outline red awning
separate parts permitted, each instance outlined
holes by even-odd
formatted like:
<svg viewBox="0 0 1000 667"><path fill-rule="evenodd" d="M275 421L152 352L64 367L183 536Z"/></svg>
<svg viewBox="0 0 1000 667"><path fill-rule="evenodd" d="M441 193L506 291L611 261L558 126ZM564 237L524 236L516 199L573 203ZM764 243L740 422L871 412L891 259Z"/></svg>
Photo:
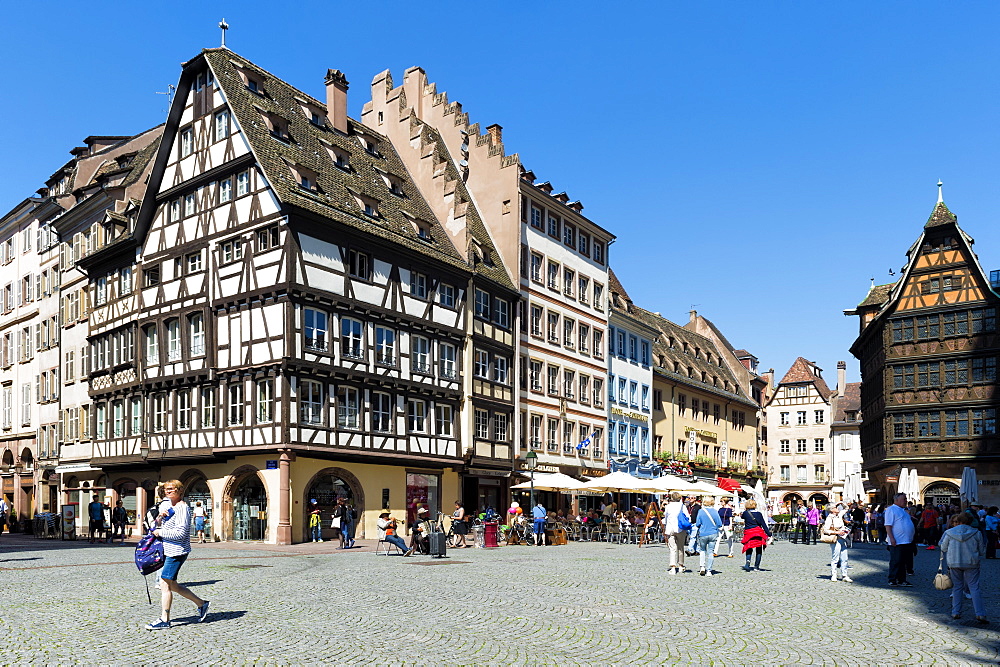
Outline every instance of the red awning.
<svg viewBox="0 0 1000 667"><path fill-rule="evenodd" d="M725 478L721 477L716 480L717 486L728 491L739 491L741 487L740 483L732 478Z"/></svg>

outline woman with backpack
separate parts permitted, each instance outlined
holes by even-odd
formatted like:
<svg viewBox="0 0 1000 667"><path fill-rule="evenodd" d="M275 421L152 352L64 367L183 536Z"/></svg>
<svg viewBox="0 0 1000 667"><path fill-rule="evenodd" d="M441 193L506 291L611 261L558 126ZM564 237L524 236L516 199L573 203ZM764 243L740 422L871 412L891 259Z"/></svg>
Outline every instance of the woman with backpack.
<svg viewBox="0 0 1000 667"><path fill-rule="evenodd" d="M166 499L171 505L158 519L159 527L152 532L163 541L165 560L164 565L160 572L161 586L161 617L156 621L145 626L146 630L156 630L167 629L171 627L170 615L174 592L197 604L198 622L204 621L208 612L209 602L201 598L187 588L179 585L176 580L180 569L191 550L190 537L191 530L190 509L183 499L184 485L178 479L164 482L163 491Z"/></svg>
<svg viewBox="0 0 1000 667"><path fill-rule="evenodd" d="M682 501L682 495L678 492L671 492L670 501L664 508L663 525L667 540L669 560L668 574L674 575L684 571L684 558L688 532L692 526L689 514Z"/></svg>

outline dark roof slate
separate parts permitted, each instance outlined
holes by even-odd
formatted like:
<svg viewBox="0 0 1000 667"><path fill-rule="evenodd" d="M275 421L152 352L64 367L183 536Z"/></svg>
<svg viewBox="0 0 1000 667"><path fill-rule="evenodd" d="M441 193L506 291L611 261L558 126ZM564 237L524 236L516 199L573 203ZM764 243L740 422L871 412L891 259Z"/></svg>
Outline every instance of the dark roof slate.
<svg viewBox="0 0 1000 667"><path fill-rule="evenodd" d="M299 99L325 110L324 104L227 49L205 49L204 54L257 160L276 196L286 205L301 209L457 267L469 269L416 187L388 138L349 118L347 134L316 125L306 118ZM272 136L260 112L273 114L287 121L290 139L286 142ZM319 192L304 190L294 178L290 164L316 172ZM263 94L254 93L244 85L238 67L262 79ZM378 202L378 218L366 215L356 201L358 194ZM324 143L349 155L350 170L337 167ZM396 178L401 184L403 196L393 195L380 172ZM414 228L413 219L427 225L432 241L421 240ZM378 155L373 155L360 143L359 134L371 140Z"/></svg>
<svg viewBox="0 0 1000 667"><path fill-rule="evenodd" d="M890 284L876 285L871 287L867 296L857 307L880 306L885 303L889 296L892 289L898 283L888 283Z"/></svg>
<svg viewBox="0 0 1000 667"><path fill-rule="evenodd" d="M846 412L851 411L856 413L860 412L861 402L861 383L847 383L845 386L845 393L844 397L836 396L833 402L833 422L842 422L846 421Z"/></svg>
<svg viewBox="0 0 1000 667"><path fill-rule="evenodd" d="M957 224L957 216L950 211L943 201L939 201L935 206L930 217L925 224L924 228L927 229L934 227L951 224Z"/></svg>
<svg viewBox="0 0 1000 667"><path fill-rule="evenodd" d="M661 316L633 304L628 314L661 333L653 342L653 359L655 372L663 377L751 406L757 407L744 393L737 380L725 363L710 363L703 354L697 358L694 351L697 347L704 352L711 352L713 359L721 361L721 353L712 340L682 327ZM703 372L706 376L707 382L700 381ZM729 383L730 390L725 390L725 382ZM683 350L687 342L687 353ZM690 376L687 371L688 367L692 372ZM713 383L713 377L718 383Z"/></svg>

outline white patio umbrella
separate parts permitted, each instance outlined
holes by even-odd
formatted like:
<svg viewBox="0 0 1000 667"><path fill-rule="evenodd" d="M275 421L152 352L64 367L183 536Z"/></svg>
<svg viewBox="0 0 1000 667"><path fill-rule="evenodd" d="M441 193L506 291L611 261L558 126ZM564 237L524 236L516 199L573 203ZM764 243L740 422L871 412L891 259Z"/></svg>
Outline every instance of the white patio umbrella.
<svg viewBox="0 0 1000 667"><path fill-rule="evenodd" d="M758 479L756 484L754 488L753 495L757 503L759 508L767 508L766 499L764 493L764 488L762 480Z"/></svg>
<svg viewBox="0 0 1000 667"><path fill-rule="evenodd" d="M641 479L620 471L616 471L605 476L596 478L581 485L578 489L583 490L609 492L652 492L645 489L649 488L653 480Z"/></svg>
<svg viewBox="0 0 1000 667"><path fill-rule="evenodd" d="M561 473L535 473L534 482L534 490L564 492L569 493L580 489L584 487L584 483L569 476ZM513 489L522 490L526 490L531 488L531 480L510 487Z"/></svg>
<svg viewBox="0 0 1000 667"><path fill-rule="evenodd" d="M960 500L964 503L972 504L974 503L978 504L978 484L977 475L975 469L971 467L965 467L963 470L960 488Z"/></svg>
<svg viewBox="0 0 1000 667"><path fill-rule="evenodd" d="M897 483L897 493L906 493L908 501L910 499L910 495L908 488L910 482L909 469L904 467L900 471Z"/></svg>
<svg viewBox="0 0 1000 667"><path fill-rule="evenodd" d="M917 505L920 501L920 483L916 469L910 469L910 479L908 487L909 490L908 495L908 500L912 500Z"/></svg>
<svg viewBox="0 0 1000 667"><path fill-rule="evenodd" d="M691 484L693 488L692 493L694 495L709 495L718 497L725 496L735 496L734 492L723 489L722 488L703 481L692 482Z"/></svg>
<svg viewBox="0 0 1000 667"><path fill-rule="evenodd" d="M686 494L692 492L695 488L693 484L676 476L668 474L648 481L649 482L646 488L651 490L651 492L662 493L677 491Z"/></svg>

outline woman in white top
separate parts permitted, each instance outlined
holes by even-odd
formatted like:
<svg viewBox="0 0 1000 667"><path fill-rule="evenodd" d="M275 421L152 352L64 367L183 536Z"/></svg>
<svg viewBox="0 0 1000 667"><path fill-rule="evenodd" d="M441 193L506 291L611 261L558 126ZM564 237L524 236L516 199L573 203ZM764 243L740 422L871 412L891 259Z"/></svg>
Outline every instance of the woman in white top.
<svg viewBox="0 0 1000 667"><path fill-rule="evenodd" d="M164 483L163 487L164 495L171 505L158 519L159 527L152 532L163 541L165 561L161 572L161 617L156 621L145 626L146 630L158 630L171 628L170 615L173 598L175 592L195 603L198 608L198 622L204 621L209 607L209 602L201 598L187 588L179 585L176 580L181 566L185 561L191 550L190 541L190 509L182 500L184 488L182 483L176 479Z"/></svg>
<svg viewBox="0 0 1000 667"><path fill-rule="evenodd" d="M838 581L838 567L842 574L842 581L850 583L852 579L848 576L847 570L848 564L847 539L849 531L841 515L845 508L841 503L829 508L829 513L822 529L823 535L832 535L836 537L831 544L831 581Z"/></svg>
<svg viewBox="0 0 1000 667"><path fill-rule="evenodd" d="M688 518L690 524L690 517L687 510L681 501L683 496L678 492L671 492L670 501L664 508L664 532L667 538L669 561L668 574L675 575L679 572L684 571L684 551L687 539L687 531L679 528L679 518L682 514Z"/></svg>

